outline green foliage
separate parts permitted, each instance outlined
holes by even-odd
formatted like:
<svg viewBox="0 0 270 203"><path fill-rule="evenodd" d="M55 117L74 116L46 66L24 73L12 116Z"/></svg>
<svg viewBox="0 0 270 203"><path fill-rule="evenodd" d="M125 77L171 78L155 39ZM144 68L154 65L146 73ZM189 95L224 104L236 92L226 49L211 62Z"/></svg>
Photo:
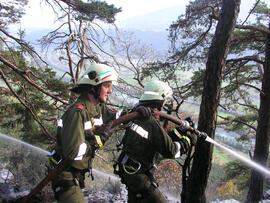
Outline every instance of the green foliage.
<svg viewBox="0 0 270 203"><path fill-rule="evenodd" d="M246 186L247 186L248 180L250 173L250 168L242 163L240 160L234 160L236 161L232 161L228 163L227 164L225 168L226 176L227 181L228 180L230 179L234 179L236 178L244 182L246 182L240 187L242 188Z"/></svg>
<svg viewBox="0 0 270 203"><path fill-rule="evenodd" d="M258 25L259 24L261 25L268 22L270 14L270 10L265 2L261 1L259 3L254 10L254 14L255 14L257 18L256 20L257 20L256 24Z"/></svg>
<svg viewBox="0 0 270 203"><path fill-rule="evenodd" d="M254 28L266 28L268 21L266 20L269 15L270 10L264 2L260 1L252 12L249 19L247 19L243 25L250 26L250 29L242 29L238 28L234 30L233 38L230 44L228 56L223 73L223 81L220 99L220 106L224 109L234 112L239 112L241 116L235 115L234 117L227 117L227 120L233 120L232 124L226 122L226 128L247 134L254 136L258 114L259 97L262 79L262 75L260 71L264 61L264 57L266 34ZM180 15L177 20L172 23L169 30L170 34L169 36L172 46L169 59L163 63L159 62L157 70L155 74L158 75L164 70L168 70L168 77L164 79L177 88L178 95L183 99L191 97L196 99L200 98L203 87L204 70L209 46L212 42L216 25L221 11L222 1L203 0L190 1L187 7L184 15ZM193 71L193 76L183 86L183 80L171 75L188 70ZM253 18L253 24L249 21ZM236 23L240 24L239 19Z"/></svg>
<svg viewBox="0 0 270 203"><path fill-rule="evenodd" d="M96 19L98 19L108 23L114 23L115 19L115 15L119 12L121 12L121 8L117 8L113 5L110 5L108 4L104 1L91 1L90 3L86 3L82 1L78 0L76 6L76 10L80 13L77 18L79 20L84 20L91 21L91 22Z"/></svg>
<svg viewBox="0 0 270 203"><path fill-rule="evenodd" d="M173 66L168 63L163 63L160 61L156 61L158 62L155 62L147 64L147 66L142 68L142 74L140 79L141 81L145 79L146 78L159 78L159 79L164 81L164 80L168 79L172 80L177 75Z"/></svg>
<svg viewBox="0 0 270 203"><path fill-rule="evenodd" d="M250 168L245 165L239 160L231 161L232 157L228 156L228 154L223 152L223 151L215 148L213 158L212 165L208 181L207 190L207 200L226 199L234 199L238 200L242 202L244 200L248 187L249 175Z"/></svg>
<svg viewBox="0 0 270 203"><path fill-rule="evenodd" d="M10 24L16 23L20 21L20 19L25 13L24 7L28 4L28 0L1 0L0 3L0 11L1 9L0 16L0 28L3 28L9 25Z"/></svg>
<svg viewBox="0 0 270 203"><path fill-rule="evenodd" d="M176 61L181 62L185 61L186 62L197 63L201 63L207 56L208 49L211 43L216 22L212 22L209 17L212 13L211 5L215 13L219 13L220 8L222 1L204 0L196 0L191 2L190 2L186 9L185 15L180 15L177 20L170 25L169 32L169 38L172 44L173 50L171 58ZM209 25L211 32L208 32L205 36L204 33L209 29ZM188 67L190 69L194 67ZM198 39L197 43L195 41Z"/></svg>
<svg viewBox="0 0 270 203"><path fill-rule="evenodd" d="M213 163L215 164L223 167L224 166L229 162L230 162L230 157L226 156L227 155L223 153L225 152L219 149L215 148L214 147L213 159ZM221 169L224 170L224 169L225 168Z"/></svg>
<svg viewBox="0 0 270 203"><path fill-rule="evenodd" d="M203 82L202 78L204 78L205 73L205 69L203 69L199 68L198 70L193 72L193 76L191 78L192 81L194 81L194 85L192 86L190 90L190 94L194 97L197 98L201 97L203 89Z"/></svg>
<svg viewBox="0 0 270 203"><path fill-rule="evenodd" d="M246 51L250 52L251 50L255 50L262 54L264 53L264 49L265 37L261 32L255 32L252 30L235 30L234 32L234 36L231 43L230 50L230 54L235 54L236 56L240 56L242 55L241 52L245 52ZM237 62L242 64L242 60L241 60ZM235 67L237 64L237 63L236 62ZM246 66L242 67L245 68L245 67ZM227 64L230 65L232 64Z"/></svg>
<svg viewBox="0 0 270 203"><path fill-rule="evenodd" d="M56 111L56 102L29 83L23 78L21 74L12 71L4 65L2 63L1 68L8 79L8 83L15 92L17 96L13 95L11 91L5 88L0 90L2 97L0 101L1 109L2 113L0 117L0 126L4 129L6 133L10 133L17 137L21 136L24 139L34 144L41 142L48 143L48 138L42 131L38 122L40 122L54 133L55 124L54 126ZM48 67L33 66L30 62L26 60L27 56L23 50L19 49L13 49L8 51L2 50L1 53L3 55L8 59L16 61L16 66L18 66L21 71L25 71L24 74L33 81L36 85L50 93L56 95L63 100L67 100L69 96L68 84L56 78L56 72L52 71L52 69ZM11 129L17 128L16 132ZM36 118L33 118L35 114ZM10 131L6 130L10 129Z"/></svg>
<svg viewBox="0 0 270 203"><path fill-rule="evenodd" d="M230 125L226 126L225 127L226 130L230 131L237 132L242 135L244 135L250 133L249 138L252 138L255 132L254 129L256 129L257 124L257 120L258 116L256 113L248 113L241 115L237 115L233 117L234 120ZM231 116L228 116L227 119L228 119L232 118ZM246 125L248 124L249 126Z"/></svg>

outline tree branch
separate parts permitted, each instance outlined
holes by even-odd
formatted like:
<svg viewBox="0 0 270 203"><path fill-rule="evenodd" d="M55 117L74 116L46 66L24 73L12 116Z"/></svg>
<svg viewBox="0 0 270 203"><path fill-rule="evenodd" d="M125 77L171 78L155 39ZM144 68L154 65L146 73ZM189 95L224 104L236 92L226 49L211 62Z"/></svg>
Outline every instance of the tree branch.
<svg viewBox="0 0 270 203"><path fill-rule="evenodd" d="M16 66L7 61L5 58L0 55L0 61L4 63L7 67L11 68L12 70L18 74L28 82L28 83L36 88L42 92L47 95L64 104L67 104L68 106L68 102L67 102L52 94L48 92L42 88L37 84L30 78L26 75L27 71L23 71L21 70Z"/></svg>
<svg viewBox="0 0 270 203"><path fill-rule="evenodd" d="M262 32L260 33L267 35L265 34L270 34L270 31L265 27L250 26L236 25L235 28L239 29L250 30L257 31Z"/></svg>
<svg viewBox="0 0 270 203"><path fill-rule="evenodd" d="M254 5L252 9L250 11L248 15L244 21L243 21L242 25L244 25L248 19L249 17L252 13L260 1L261 0L257 0L257 1Z"/></svg>
<svg viewBox="0 0 270 203"><path fill-rule="evenodd" d="M8 37L12 39L16 42L21 46L26 49L29 54L30 54L34 59L36 55L44 64L48 65L39 55L39 54L32 49L27 43L11 35L7 32L4 30L0 28L0 31L6 35ZM34 52L34 56L33 54Z"/></svg>
<svg viewBox="0 0 270 203"><path fill-rule="evenodd" d="M9 83L3 71L0 68L0 74L2 77L4 81L10 90L13 94L20 102L31 114L36 121L40 126L44 134L48 135L48 136L54 140L55 140L55 139L46 128L46 127L42 125L41 121L39 120L38 115L33 112L31 108L28 107L28 106L21 98L12 87Z"/></svg>
<svg viewBox="0 0 270 203"><path fill-rule="evenodd" d="M255 132L256 130L256 128L250 125L249 124L242 121L238 119L234 118L229 119L220 115L217 116L227 121L221 121L217 122L217 125L224 125L229 124L235 122L240 123L254 130Z"/></svg>

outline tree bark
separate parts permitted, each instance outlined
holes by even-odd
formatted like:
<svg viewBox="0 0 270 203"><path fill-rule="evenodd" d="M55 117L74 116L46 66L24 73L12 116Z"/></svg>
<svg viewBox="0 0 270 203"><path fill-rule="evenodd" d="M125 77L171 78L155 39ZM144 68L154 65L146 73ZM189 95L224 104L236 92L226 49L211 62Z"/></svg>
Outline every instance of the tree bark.
<svg viewBox="0 0 270 203"><path fill-rule="evenodd" d="M260 96L260 105L258 122L256 134L256 140L255 149L254 153L253 160L263 166L266 166L269 151L270 133L270 90L269 92L270 86L270 34L268 34L266 40L265 62L264 67L264 73L262 83L262 90ZM253 168L251 171L251 177L250 184L246 200L247 203L251 202L254 203L258 202L263 199L263 194L265 178L263 174L260 173ZM269 21L269 32L270 30L270 19Z"/></svg>
<svg viewBox="0 0 270 203"><path fill-rule="evenodd" d="M240 1L242 0L224 0L215 33L208 55L204 80L204 86L200 108L198 127L199 130L207 133L209 137L214 138L217 118L217 110L219 102L221 85L223 76L222 77L222 72L225 65L225 60L227 56L229 48L239 11ZM213 145L199 139L197 144L190 176L187 181L186 189L184 189L185 193L182 192L182 202L189 203L205 203L206 201L205 191L209 174L211 167L212 154L213 150Z"/></svg>

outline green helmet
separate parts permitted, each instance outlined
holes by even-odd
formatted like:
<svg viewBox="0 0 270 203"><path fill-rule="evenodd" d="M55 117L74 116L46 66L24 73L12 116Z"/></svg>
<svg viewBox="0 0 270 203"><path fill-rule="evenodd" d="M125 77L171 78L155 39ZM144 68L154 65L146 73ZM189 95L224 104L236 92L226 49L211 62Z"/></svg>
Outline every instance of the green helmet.
<svg viewBox="0 0 270 203"><path fill-rule="evenodd" d="M160 100L161 101L165 100L170 97L171 97L173 93L172 90L167 83L161 81L155 80L154 80L145 84L143 91L143 93L140 99L140 101L141 101Z"/></svg>
<svg viewBox="0 0 270 203"><path fill-rule="evenodd" d="M78 85L85 84L96 86L102 83L110 81L117 81L118 77L118 75L114 69L114 68L111 67L103 64L93 64L89 66L89 67L85 72L82 77L83 78L79 81Z"/></svg>

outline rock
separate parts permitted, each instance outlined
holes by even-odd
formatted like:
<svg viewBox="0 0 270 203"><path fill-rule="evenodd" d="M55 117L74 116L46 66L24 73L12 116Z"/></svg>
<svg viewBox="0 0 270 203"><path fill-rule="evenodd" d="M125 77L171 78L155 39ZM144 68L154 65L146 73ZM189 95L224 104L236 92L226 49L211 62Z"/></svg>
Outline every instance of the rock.
<svg viewBox="0 0 270 203"><path fill-rule="evenodd" d="M0 183L4 183L9 181L13 179L14 177L12 173L8 170L6 169L2 169L0 172Z"/></svg>

